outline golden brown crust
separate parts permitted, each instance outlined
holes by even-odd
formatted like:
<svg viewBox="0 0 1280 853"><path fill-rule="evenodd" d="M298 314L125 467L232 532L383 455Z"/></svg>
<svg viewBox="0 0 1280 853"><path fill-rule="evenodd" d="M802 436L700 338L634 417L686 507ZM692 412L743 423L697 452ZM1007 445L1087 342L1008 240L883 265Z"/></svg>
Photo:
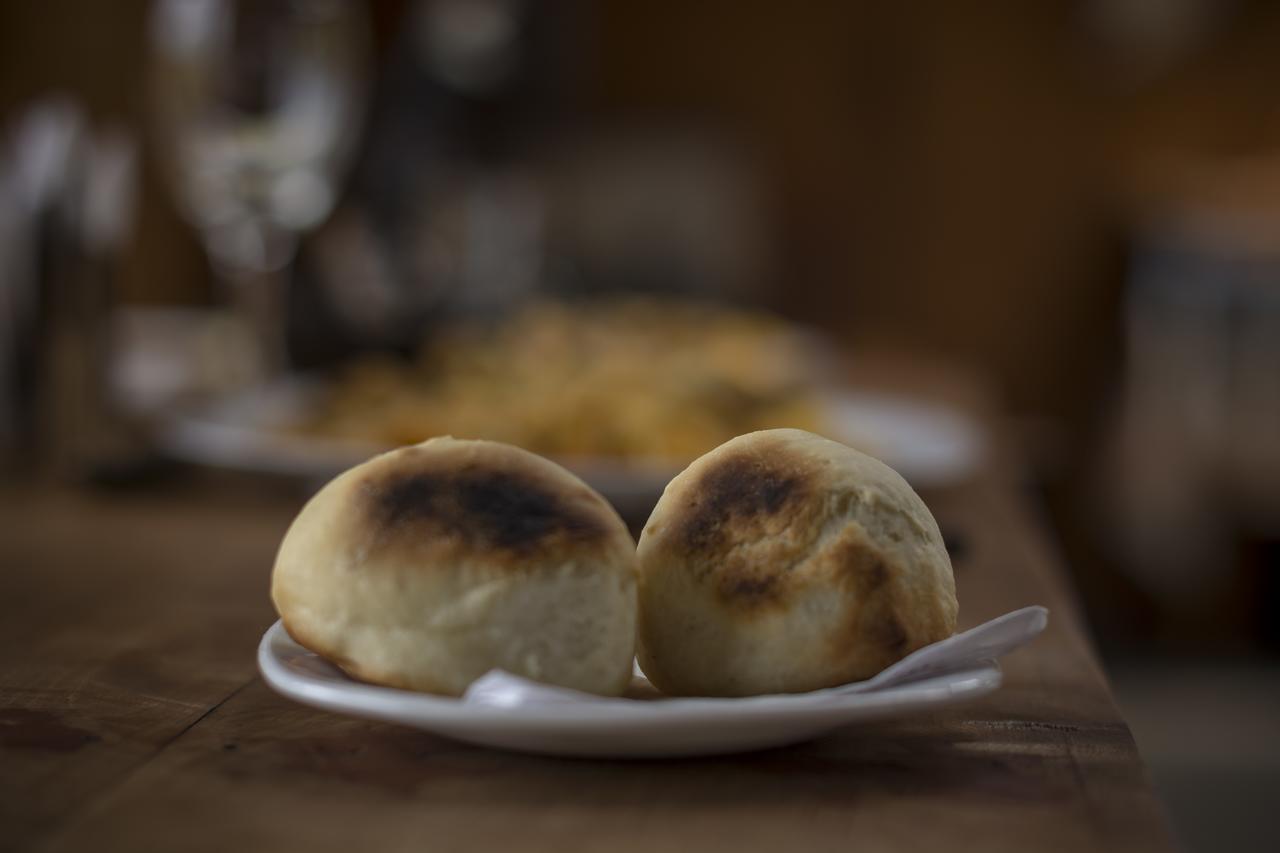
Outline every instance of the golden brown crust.
<svg viewBox="0 0 1280 853"><path fill-rule="evenodd" d="M791 457L777 443L765 441L750 448L722 455L701 471L700 476L682 492L684 503L668 542L691 566L698 578L714 588L716 596L725 606L748 612L787 606L797 581L789 570L802 560L812 543L786 533L813 525L821 509L816 493L821 487L819 469L803 460Z"/></svg>
<svg viewBox="0 0 1280 853"><path fill-rule="evenodd" d="M834 551L830 573L846 587L849 599L859 604L847 610L843 624L833 635L827 653L838 671L847 674L844 681L867 675L856 670L864 666L867 650L878 651L872 655L876 669L883 668L908 653L937 639L923 635L913 637L905 626L913 621L899 613L902 597L899 589L904 567L867 540L861 528L851 528Z"/></svg>
<svg viewBox="0 0 1280 853"><path fill-rule="evenodd" d="M947 636L953 631L956 606L951 568L934 520L908 485L883 464L849 448L797 430L775 430L741 436L700 458L670 484L641 537L641 662L655 684L672 693L726 695L809 690L865 678L916 649Z"/></svg>
<svg viewBox="0 0 1280 853"><path fill-rule="evenodd" d="M798 516L804 514L815 485L813 470L785 457L774 458L770 452L776 448L766 445L725 455L703 471L696 483L688 490L689 500L680 519L677 536L685 550L691 555L714 553L724 547L726 538L741 539L768 535L776 529L799 521Z"/></svg>
<svg viewBox="0 0 1280 853"><path fill-rule="evenodd" d="M512 571L525 570L544 564L541 559L563 553L603 550L616 544L618 522L614 511L599 495L561 471L540 466L538 458L497 443L481 442L439 444L432 442L398 450L393 464L373 465L355 485L359 516L355 521L356 529L362 531L371 551L405 549L448 553L454 560L481 553L491 566ZM425 561L423 565L442 565L446 563Z"/></svg>
<svg viewBox="0 0 1280 853"><path fill-rule="evenodd" d="M383 454L335 478L309 501L284 537L273 572L272 598L293 639L362 681L456 696L486 671L497 667L541 681L609 695L617 694L629 679L634 648L635 578L634 544L622 521L602 498L564 468L507 444L444 438Z"/></svg>

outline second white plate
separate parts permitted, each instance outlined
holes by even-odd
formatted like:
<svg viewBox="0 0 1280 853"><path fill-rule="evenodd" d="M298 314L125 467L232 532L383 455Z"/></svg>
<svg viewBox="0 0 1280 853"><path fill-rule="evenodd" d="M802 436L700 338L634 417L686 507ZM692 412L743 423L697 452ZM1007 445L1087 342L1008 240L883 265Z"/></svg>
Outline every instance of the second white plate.
<svg viewBox="0 0 1280 853"><path fill-rule="evenodd" d="M300 435L287 428L313 407L322 386L314 380L296 376L267 386L214 400L196 408L171 412L160 424L155 440L173 458L204 465L325 480L389 447L370 443ZM904 476L916 488L942 487L966 479L981 465L985 448L984 434L976 422L959 410L916 397L847 389L823 392L822 403L827 437L864 447ZM621 509L645 516L682 465L666 460L631 460L579 457L558 459Z"/></svg>

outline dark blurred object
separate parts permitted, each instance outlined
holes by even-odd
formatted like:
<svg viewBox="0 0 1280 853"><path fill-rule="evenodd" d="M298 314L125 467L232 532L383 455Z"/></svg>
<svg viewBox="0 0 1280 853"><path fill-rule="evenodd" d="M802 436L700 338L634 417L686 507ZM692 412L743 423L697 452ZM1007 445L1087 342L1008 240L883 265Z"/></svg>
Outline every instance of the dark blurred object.
<svg viewBox="0 0 1280 853"><path fill-rule="evenodd" d="M66 99L51 98L36 103L18 117L0 154L0 220L0 268L3 272L0 305L0 393L4 400L0 439L12 466L31 468L47 465L63 474L81 476L105 456L121 448L108 388L110 346L107 318L116 283L119 258L131 234L136 186L135 144L132 135L120 127L91 128L81 107Z"/></svg>
<svg viewBox="0 0 1280 853"><path fill-rule="evenodd" d="M562 100L556 39L566 23L561 16L535 15L528 4L514 0L418 0L404 8L371 111L366 143L347 200L327 228L303 252L291 314L297 321L292 347L302 365L334 361L359 348L409 347L440 303L463 287L476 302L490 303L527 289L538 274L542 222L541 197L518 160L543 128L555 123Z"/></svg>
<svg viewBox="0 0 1280 853"><path fill-rule="evenodd" d="M1162 76L1171 72L1220 34L1239 10L1237 0L1084 0L1080 5L1087 32L1096 40L1110 77L1128 88L1151 84Z"/></svg>
<svg viewBox="0 0 1280 853"><path fill-rule="evenodd" d="M331 223L304 248L293 316L300 321L293 345L302 364L324 365L363 349L414 349L427 329L456 318L507 312L535 294L657 293L757 297L770 276L772 234L759 164L734 135L682 119L623 123L590 114L581 99L593 73L588 31L599 23L590 3L554 3L553 15L519 0L421 0L410 5L383 76L365 151L350 193Z"/></svg>
<svg viewBox="0 0 1280 853"><path fill-rule="evenodd" d="M3 287L6 334L0 340L4 348L5 433L12 457L30 461L44 448L44 434L49 433L55 351L49 340L67 318L66 299L66 251L72 243L70 210L86 119L78 105L64 99L49 99L27 107L6 130L8 138L0 157L3 180L6 237L0 264L4 269Z"/></svg>
<svg viewBox="0 0 1280 853"><path fill-rule="evenodd" d="M44 268L41 246L46 241L61 191L61 182L82 118L72 104L52 103L23 113L8 127L0 151L0 445L6 452L6 462L27 454L35 443L38 426L36 397L43 367L40 334L47 312L43 304L47 288L40 283Z"/></svg>
<svg viewBox="0 0 1280 853"><path fill-rule="evenodd" d="M64 277L55 284L55 323L49 342L53 350L51 381L47 389L55 398L52 441L59 454L57 462L62 471L78 477L92 476L100 465L120 470L145 454L136 431L111 396L110 373L114 348L109 319L118 294L121 257L132 237L137 189L137 145L134 133L115 124L86 134L73 175L74 181L68 202L69 236L63 248Z"/></svg>
<svg viewBox="0 0 1280 853"><path fill-rule="evenodd" d="M1186 633L1200 641L1260 641L1280 602L1275 576L1280 567L1267 543L1280 541L1280 161L1275 156L1180 164L1146 198L1135 238L1126 319L1128 354L1120 415L1100 505L1112 511L1098 521L1109 532L1126 569Z"/></svg>

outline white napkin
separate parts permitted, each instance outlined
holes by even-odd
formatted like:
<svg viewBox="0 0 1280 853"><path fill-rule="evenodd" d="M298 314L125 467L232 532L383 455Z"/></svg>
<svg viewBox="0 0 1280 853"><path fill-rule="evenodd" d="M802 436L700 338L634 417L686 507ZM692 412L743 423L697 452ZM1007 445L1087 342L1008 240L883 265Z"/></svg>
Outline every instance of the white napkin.
<svg viewBox="0 0 1280 853"><path fill-rule="evenodd" d="M1031 641L1047 627L1048 610L1041 606L1030 606L1001 616L976 627L915 651L870 679L803 694L789 694L788 697L814 700L880 691L911 682L971 670L987 662L993 661ZM480 706L511 708L584 703L631 703L638 700L603 697L574 690L543 684L499 670L493 670L474 682L463 696L462 703ZM772 696L741 699L670 699L663 702L736 702L780 698Z"/></svg>

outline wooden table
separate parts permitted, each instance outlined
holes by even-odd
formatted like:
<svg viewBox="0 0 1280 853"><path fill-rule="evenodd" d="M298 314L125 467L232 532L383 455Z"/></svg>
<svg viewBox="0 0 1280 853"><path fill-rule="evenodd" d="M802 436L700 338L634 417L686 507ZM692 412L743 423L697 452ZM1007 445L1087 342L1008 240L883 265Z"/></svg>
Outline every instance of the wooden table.
<svg viewBox="0 0 1280 853"><path fill-rule="evenodd" d="M270 492L172 487L160 493L93 495L63 489L10 486L0 491L0 848L18 850L305 850L564 851L949 850L1167 850L1173 846L1129 731L1116 710L1072 593L1038 519L1010 485L990 481L926 498L959 545L956 561L962 623L967 627L1026 604L1043 603L1051 609L1050 629L1032 646L1008 658L1006 687L991 696L940 713L840 732L809 744L736 757L638 762L555 760L483 750L397 726L350 719L296 705L270 692L255 672L255 646L273 617L267 595L271 555L297 504Z"/></svg>

